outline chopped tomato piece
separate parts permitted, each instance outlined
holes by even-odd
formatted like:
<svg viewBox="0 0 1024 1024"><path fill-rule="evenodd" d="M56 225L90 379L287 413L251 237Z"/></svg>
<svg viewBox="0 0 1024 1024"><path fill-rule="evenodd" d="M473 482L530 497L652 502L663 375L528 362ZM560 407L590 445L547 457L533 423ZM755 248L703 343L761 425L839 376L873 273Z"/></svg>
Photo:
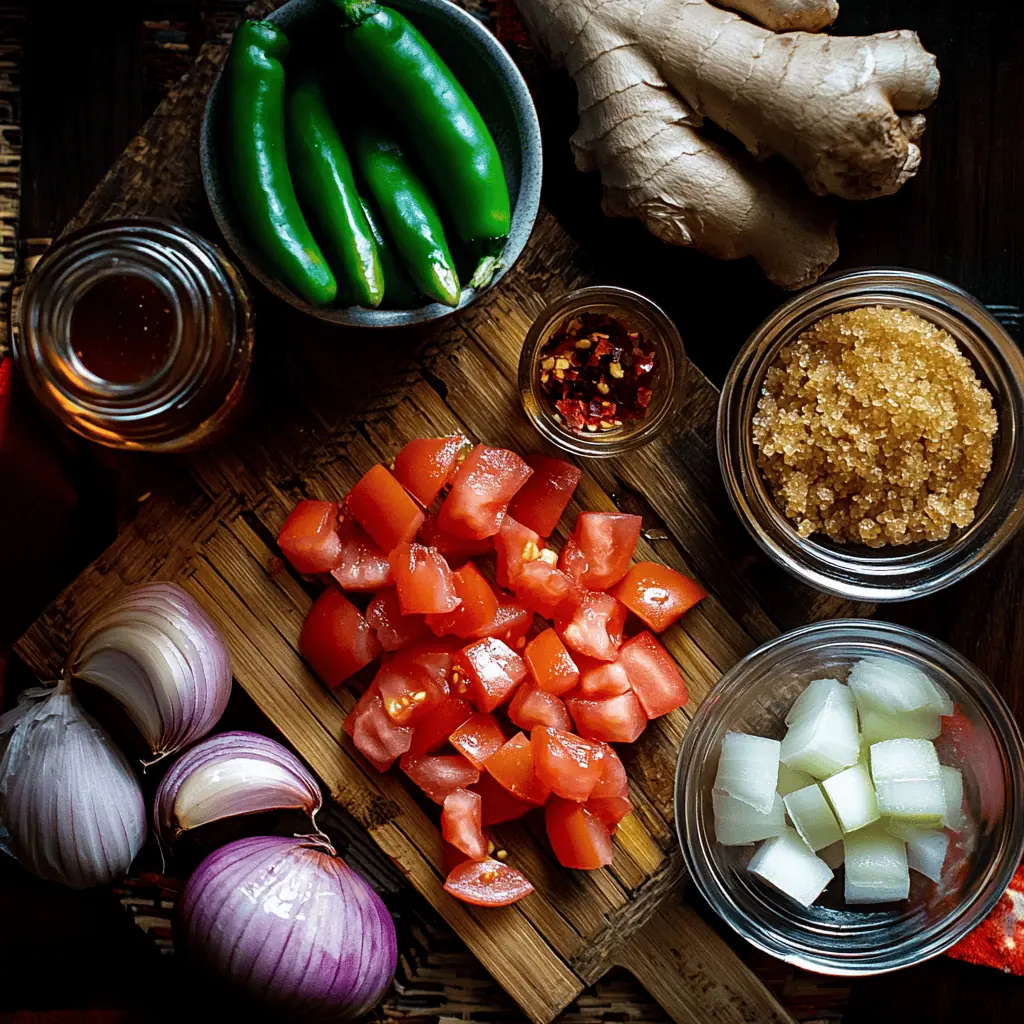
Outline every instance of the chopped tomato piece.
<svg viewBox="0 0 1024 1024"><path fill-rule="evenodd" d="M450 843L442 840L442 870L446 876L451 873L454 868L471 860L465 854Z"/></svg>
<svg viewBox="0 0 1024 1024"><path fill-rule="evenodd" d="M376 678L387 713L399 725L415 725L447 700L448 695L447 677L452 655L448 648L438 647L434 648L427 645L398 652L385 660L377 674Z"/></svg>
<svg viewBox="0 0 1024 1024"><path fill-rule="evenodd" d="M381 772L386 772L396 758L404 754L409 750L413 735L412 728L399 726L387 715L378 687L374 682L363 694L355 706L346 717L342 728L352 737L356 749Z"/></svg>
<svg viewBox="0 0 1024 1024"><path fill-rule="evenodd" d="M581 675L577 695L591 699L601 699L629 692L631 688L629 676L620 659L613 662L600 662L579 656L581 661Z"/></svg>
<svg viewBox="0 0 1024 1024"><path fill-rule="evenodd" d="M400 763L403 772L434 802L442 804L449 794L460 788L467 788L479 780L480 772L459 754L441 755L431 755L415 758L405 753Z"/></svg>
<svg viewBox="0 0 1024 1024"><path fill-rule="evenodd" d="M463 670L468 681L469 700L481 711L492 711L508 699L527 674L527 668L521 657L502 641L494 638L486 638L463 648L458 657L458 664Z"/></svg>
<svg viewBox="0 0 1024 1024"><path fill-rule="evenodd" d="M324 591L311 608L302 628L299 639L299 650L321 680L330 687L335 687L374 660L382 651L376 636L359 610L338 590L332 588Z"/></svg>
<svg viewBox="0 0 1024 1024"><path fill-rule="evenodd" d="M581 602L585 593L581 586L566 573L544 560L538 560L524 565L512 586L517 596L528 608L547 618L564 618L572 615Z"/></svg>
<svg viewBox="0 0 1024 1024"><path fill-rule="evenodd" d="M530 738L520 731L488 759L485 765L486 771L507 790L521 800L534 805L542 805L551 792L535 775Z"/></svg>
<svg viewBox="0 0 1024 1024"><path fill-rule="evenodd" d="M498 721L492 714L485 712L475 712L449 734L450 741L453 747L469 761L475 768L482 769L487 759L505 743L505 735Z"/></svg>
<svg viewBox="0 0 1024 1024"><path fill-rule="evenodd" d="M510 500L533 471L517 454L507 450L478 445L462 464L454 478L451 490L439 510L437 526L445 532L459 537L479 539L495 535L500 527Z"/></svg>
<svg viewBox="0 0 1024 1024"><path fill-rule="evenodd" d="M483 832L482 819L482 800L479 794L467 789L457 789L445 797L441 817L442 833L444 840L461 850L470 858L477 861L485 859L488 855L488 844Z"/></svg>
<svg viewBox="0 0 1024 1024"><path fill-rule="evenodd" d="M383 465L378 464L371 468L357 483L349 493L346 500L347 509L366 531L383 552L390 552L399 544L412 541L424 520L423 513L403 487Z"/></svg>
<svg viewBox="0 0 1024 1024"><path fill-rule="evenodd" d="M608 748L602 743L590 741L564 729L541 727L534 730L531 737L531 746L535 772L539 780L556 795L570 800L583 801L587 800L603 775L603 762Z"/></svg>
<svg viewBox="0 0 1024 1024"><path fill-rule="evenodd" d="M622 641L622 635L627 609L610 595L587 591L572 616L561 620L556 624L560 637L566 645L579 653L601 661L614 661Z"/></svg>
<svg viewBox="0 0 1024 1024"><path fill-rule="evenodd" d="M501 640L514 649L525 645L525 637L533 622L534 614L513 596L503 593L498 593L498 608L492 621L474 633L472 639L480 639L491 637Z"/></svg>
<svg viewBox="0 0 1024 1024"><path fill-rule="evenodd" d="M524 653L524 658L540 690L555 695L561 695L574 688L579 679L579 670L554 629L548 628L527 644Z"/></svg>
<svg viewBox="0 0 1024 1024"><path fill-rule="evenodd" d="M578 578L583 585L594 590L605 590L619 581L626 573L642 528L642 518L636 515L587 512L578 517L572 537L574 544L587 563L586 571Z"/></svg>
<svg viewBox="0 0 1024 1024"><path fill-rule="evenodd" d="M444 887L447 892L464 902L479 906L496 907L511 905L534 891L534 887L522 873L505 863L491 858L481 861L468 860L457 866L449 873Z"/></svg>
<svg viewBox="0 0 1024 1024"><path fill-rule="evenodd" d="M582 474L580 469L564 461L537 454L531 454L525 458L533 473L515 495L509 505L509 514L544 537L550 536L554 531L569 502Z"/></svg>
<svg viewBox="0 0 1024 1024"><path fill-rule="evenodd" d="M566 539L559 556L558 567L561 569L582 586L590 565L585 555L581 550L572 536Z"/></svg>
<svg viewBox="0 0 1024 1024"><path fill-rule="evenodd" d="M450 568L445 560L436 549L416 544L401 543L391 551L389 558L401 609L404 614L418 613L431 614L450 612L459 605L459 600Z"/></svg>
<svg viewBox="0 0 1024 1024"><path fill-rule="evenodd" d="M540 726L548 726L559 729L572 729L572 722L563 702L559 697L541 690L531 681L527 680L519 687L508 709L508 715L513 724L528 732Z"/></svg>
<svg viewBox="0 0 1024 1024"><path fill-rule="evenodd" d="M423 616L415 614L403 615L397 594L393 587L380 592L367 606L365 617L370 626L374 629L384 651L393 651L407 647L423 639L429 632Z"/></svg>
<svg viewBox="0 0 1024 1024"><path fill-rule="evenodd" d="M611 834L615 834L622 819L626 817L633 809L631 801L628 796L596 797L591 797L584 805L586 809L603 823Z"/></svg>
<svg viewBox="0 0 1024 1024"><path fill-rule="evenodd" d="M536 532L524 526L511 517L506 515L498 532L493 539L494 548L497 554L496 579L499 586L507 588L514 584L526 564L542 557L542 552L547 550L543 540ZM546 557L553 557L555 552L550 552Z"/></svg>
<svg viewBox="0 0 1024 1024"><path fill-rule="evenodd" d="M393 582L387 554L379 549L352 516L345 515L338 529L341 547L338 565L330 571L331 578L344 590L359 592L375 592L387 587Z"/></svg>
<svg viewBox="0 0 1024 1024"><path fill-rule="evenodd" d="M302 500L294 508L285 522L277 538L278 545L287 560L297 572L308 575L329 572L337 566L341 557L342 544L337 532L339 506L335 502L315 500Z"/></svg>
<svg viewBox="0 0 1024 1024"><path fill-rule="evenodd" d="M656 718L684 705L688 696L685 682L676 663L664 648L650 632L643 632L623 645L617 663L625 668L631 685L648 719Z"/></svg>
<svg viewBox="0 0 1024 1024"><path fill-rule="evenodd" d="M707 592L696 582L667 566L652 562L640 562L631 566L613 591L614 596L656 633L663 631L706 596Z"/></svg>
<svg viewBox="0 0 1024 1024"><path fill-rule="evenodd" d="M470 444L463 435L453 435L448 437L415 439L404 446L395 458L392 471L397 480L424 506L430 505L450 477L463 448Z"/></svg>
<svg viewBox="0 0 1024 1024"><path fill-rule="evenodd" d="M494 548L493 538L486 538L478 540L455 537L445 533L438 528L436 515L429 515L419 531L419 539L425 545L435 547L452 566L462 565L468 559L493 552Z"/></svg>
<svg viewBox="0 0 1024 1024"><path fill-rule="evenodd" d="M472 561L467 561L463 567L453 573L454 590L461 603L452 611L441 615L429 615L426 620L432 631L439 636L449 634L465 639L471 638L478 629L485 627L493 621L498 608L498 600L487 580Z"/></svg>
<svg viewBox="0 0 1024 1024"><path fill-rule="evenodd" d="M449 697L434 708L417 723L408 752L414 757L429 753L434 753L448 742L450 737L473 713L471 706L463 699L456 697Z"/></svg>
<svg viewBox="0 0 1024 1024"><path fill-rule="evenodd" d="M483 800L482 811L482 825L487 826L521 818L537 805L520 799L507 790L488 773L483 772L479 781L471 788L480 794Z"/></svg>
<svg viewBox="0 0 1024 1024"><path fill-rule="evenodd" d="M647 719L635 694L629 692L597 701L571 695L564 699L579 734L587 738L607 742L633 743L646 727Z"/></svg>
<svg viewBox="0 0 1024 1024"><path fill-rule="evenodd" d="M611 747L606 747L602 776L586 803L586 809L604 822L612 833L616 830L620 822L632 809L625 769L617 755Z"/></svg>
<svg viewBox="0 0 1024 1024"><path fill-rule="evenodd" d="M612 864L613 849L609 832L604 823L579 803L553 795L545 807L545 820L548 838L557 859L565 867L587 870L592 870Z"/></svg>

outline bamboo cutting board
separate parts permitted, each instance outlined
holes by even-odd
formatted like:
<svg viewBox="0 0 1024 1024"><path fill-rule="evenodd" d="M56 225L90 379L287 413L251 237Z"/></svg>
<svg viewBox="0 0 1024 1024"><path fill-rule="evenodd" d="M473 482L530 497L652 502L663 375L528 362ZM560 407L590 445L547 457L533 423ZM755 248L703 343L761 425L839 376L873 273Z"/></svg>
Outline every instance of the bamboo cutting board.
<svg viewBox="0 0 1024 1024"><path fill-rule="evenodd" d="M732 515L718 477L713 430L717 390L691 366L685 408L670 435L625 459L589 462L566 520L582 509L639 511L646 521L638 556L668 563L698 578L712 595L664 635L691 687L690 707L657 720L625 755L636 809L617 834L614 864L596 873L560 869L531 823L511 823L494 830L513 861L534 881L537 893L509 909L487 910L464 905L444 893L437 815L424 806L397 771L380 776L356 754L341 725L359 693L357 686L330 693L311 676L297 652L298 631L316 593L280 565L273 539L297 498L342 496L372 463L386 462L412 437L462 431L474 439L527 452L544 448L520 411L515 381L519 350L530 321L549 300L595 279L583 255L550 215L542 211L532 240L519 265L476 306L434 327L400 334L365 334L317 325L264 298L257 333L259 356L275 387L259 396L257 412L229 443L185 459L146 460L153 494L117 541L64 592L17 645L20 656L44 679L59 670L76 627L98 606L125 586L155 579L177 579L207 607L230 643L236 679L312 767L335 799L350 811L535 1022L549 1021L614 964L629 968L677 1022L789 1021L789 1017L716 933L681 901L682 866L671 815L677 749L691 712L723 672L759 642L800 622L865 610L808 592L766 566ZM211 233L199 178L196 137L206 92L226 51L220 42L205 46L196 64L144 127L69 227L117 216L165 216Z"/></svg>

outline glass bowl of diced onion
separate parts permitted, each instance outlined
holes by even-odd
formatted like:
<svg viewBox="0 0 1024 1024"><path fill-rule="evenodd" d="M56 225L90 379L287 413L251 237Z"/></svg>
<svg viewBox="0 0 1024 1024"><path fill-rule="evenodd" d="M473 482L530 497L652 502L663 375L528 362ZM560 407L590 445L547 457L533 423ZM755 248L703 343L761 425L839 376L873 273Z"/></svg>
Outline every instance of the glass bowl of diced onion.
<svg viewBox="0 0 1024 1024"><path fill-rule="evenodd" d="M725 674L696 712L684 738L677 769L675 819L690 875L712 906L734 930L761 950L802 968L830 974L860 975L900 969L944 952L981 922L999 901L1024 853L1024 741L1010 710L988 680L955 650L924 634L880 621L849 619L824 622L792 631L759 647Z"/></svg>

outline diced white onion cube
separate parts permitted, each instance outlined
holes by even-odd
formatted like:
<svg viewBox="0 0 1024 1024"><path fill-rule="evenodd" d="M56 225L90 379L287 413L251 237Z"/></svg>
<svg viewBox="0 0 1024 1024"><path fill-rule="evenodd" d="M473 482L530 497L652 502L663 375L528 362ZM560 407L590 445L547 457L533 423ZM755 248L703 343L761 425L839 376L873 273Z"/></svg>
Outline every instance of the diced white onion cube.
<svg viewBox="0 0 1024 1024"><path fill-rule="evenodd" d="M849 688L840 684L829 685L827 694L822 689L812 706L791 725L782 741L781 760L790 767L809 774L817 779L825 778L856 762L860 751L856 708ZM818 682L833 684L832 679Z"/></svg>
<svg viewBox="0 0 1024 1024"><path fill-rule="evenodd" d="M875 711L869 711L861 715L861 732L863 740L868 746L887 740L902 738L916 738L934 740L941 732L940 716L930 712L903 712L891 715Z"/></svg>
<svg viewBox="0 0 1024 1024"><path fill-rule="evenodd" d="M908 865L910 869L916 871L937 883L941 882L943 868L949 845L949 836L945 831L920 829L910 827L904 839L906 845Z"/></svg>
<svg viewBox="0 0 1024 1024"><path fill-rule="evenodd" d="M817 783L784 796L785 808L796 830L811 849L817 851L842 839L842 832L825 796Z"/></svg>
<svg viewBox="0 0 1024 1024"><path fill-rule="evenodd" d="M948 766L940 766L941 778L943 786L945 807L942 824L953 831L962 832L966 827L966 819L963 812L963 778L961 773L958 769Z"/></svg>
<svg viewBox="0 0 1024 1024"><path fill-rule="evenodd" d="M736 732L729 732L724 736L714 788L735 798L766 814L770 812L776 798L780 748L780 741Z"/></svg>
<svg viewBox="0 0 1024 1024"><path fill-rule="evenodd" d="M869 771L864 764L859 763L823 781L822 785L844 833L850 833L869 825L879 819L880 814Z"/></svg>
<svg viewBox="0 0 1024 1024"><path fill-rule="evenodd" d="M806 773L794 769L780 762L777 786L778 794L783 797L791 793L814 783L815 779Z"/></svg>
<svg viewBox="0 0 1024 1024"><path fill-rule="evenodd" d="M887 714L914 711L925 711L941 715L952 715L953 705L947 694L919 668L911 663L888 657L870 657L858 661L849 672L848 683L854 694L861 717L871 710Z"/></svg>
<svg viewBox="0 0 1024 1024"><path fill-rule="evenodd" d="M811 681L792 704L784 722L788 726L795 725L800 721L817 713L825 706L830 696L838 688L844 687L838 679L824 678Z"/></svg>
<svg viewBox="0 0 1024 1024"><path fill-rule="evenodd" d="M813 903L833 877L833 872L826 863L815 855L793 829L787 829L782 835L768 840L758 849L747 867L752 873L779 891L789 896L805 907Z"/></svg>
<svg viewBox="0 0 1024 1024"><path fill-rule="evenodd" d="M845 848L842 840L829 846L822 850L818 851L817 855L834 871L838 869L843 863L845 855Z"/></svg>
<svg viewBox="0 0 1024 1024"><path fill-rule="evenodd" d="M931 741L922 739L893 739L874 744L870 747L871 773L875 787L879 809L882 814L924 825L935 825L942 822L946 806L940 766L934 745Z"/></svg>
<svg viewBox="0 0 1024 1024"><path fill-rule="evenodd" d="M876 825L847 835L844 839L845 898L847 903L882 903L908 898L910 882L906 849L903 842L887 833Z"/></svg>
<svg viewBox="0 0 1024 1024"><path fill-rule="evenodd" d="M777 796L770 811L766 815L746 803L719 791L712 791L712 797L717 841L725 846L747 845L782 834L785 829L785 810L782 798Z"/></svg>

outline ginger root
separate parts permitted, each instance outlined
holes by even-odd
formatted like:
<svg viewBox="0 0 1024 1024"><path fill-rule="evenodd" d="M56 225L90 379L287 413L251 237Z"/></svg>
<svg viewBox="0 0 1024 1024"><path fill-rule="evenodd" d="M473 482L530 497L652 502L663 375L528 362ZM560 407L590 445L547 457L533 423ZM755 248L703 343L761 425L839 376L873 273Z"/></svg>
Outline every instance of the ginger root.
<svg viewBox="0 0 1024 1024"><path fill-rule="evenodd" d="M580 122L571 142L579 169L600 171L605 189L603 207L610 216L638 216L657 237L725 259L753 256L775 284L794 289L815 281L839 254L831 205L808 194L784 169L759 163L768 156L781 155L799 171L812 193L855 199L891 194L918 171L924 110L936 96L939 78L934 60L912 32L891 32L865 37L836 37L799 32L776 33L703 0L516 0L533 36L552 62L565 67L577 82ZM770 25L827 25L836 12L832 0L719 0ZM706 117L736 137L755 159L731 151L698 134Z"/></svg>

